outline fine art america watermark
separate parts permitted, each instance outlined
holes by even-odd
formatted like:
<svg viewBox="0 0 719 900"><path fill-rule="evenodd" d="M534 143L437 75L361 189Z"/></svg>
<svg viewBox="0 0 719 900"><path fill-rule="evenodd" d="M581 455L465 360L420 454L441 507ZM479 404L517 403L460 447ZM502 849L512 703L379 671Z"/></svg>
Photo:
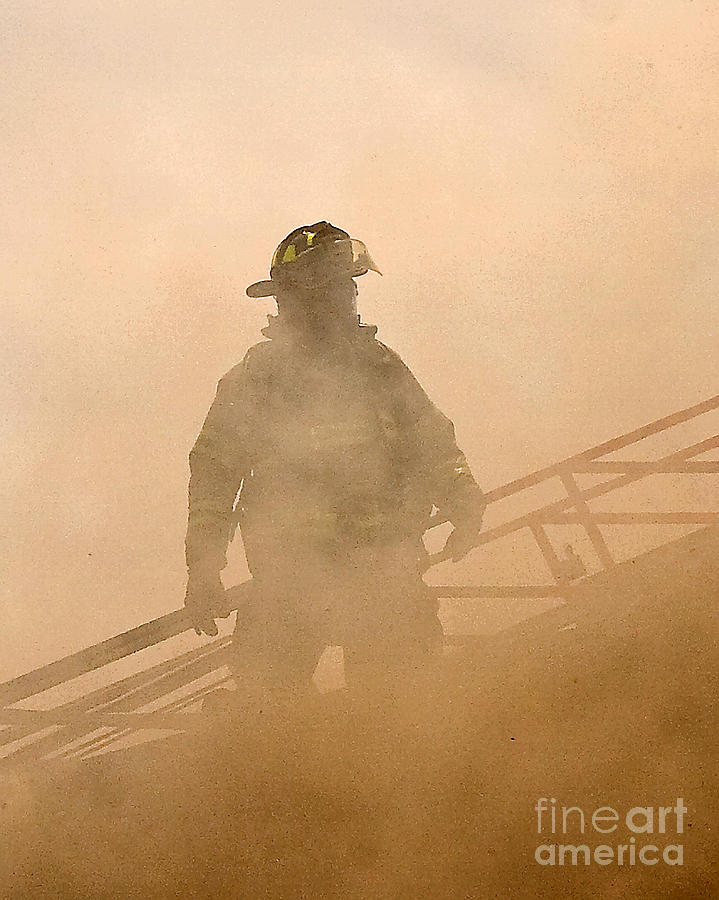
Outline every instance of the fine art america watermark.
<svg viewBox="0 0 719 900"><path fill-rule="evenodd" d="M619 811L610 806L600 806L586 813L580 806L559 806L555 798L539 798L535 806L537 832L540 842L534 852L535 861L542 866L596 865L605 866L652 866L656 865L681 866L684 862L684 848L680 837L684 832L684 818L689 810L680 796L672 806L635 806L625 812ZM581 842L577 841L576 834L581 835ZM601 838L605 834L613 838ZM576 842L567 843L568 839Z"/></svg>

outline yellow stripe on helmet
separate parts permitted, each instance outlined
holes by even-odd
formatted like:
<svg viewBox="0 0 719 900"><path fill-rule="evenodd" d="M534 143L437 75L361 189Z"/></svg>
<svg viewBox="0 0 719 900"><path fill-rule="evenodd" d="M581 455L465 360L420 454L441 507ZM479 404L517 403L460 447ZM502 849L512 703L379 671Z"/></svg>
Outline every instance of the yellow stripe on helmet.
<svg viewBox="0 0 719 900"><path fill-rule="evenodd" d="M290 262L296 259L296 250L294 244L290 244L286 249L282 258L282 262L285 263Z"/></svg>

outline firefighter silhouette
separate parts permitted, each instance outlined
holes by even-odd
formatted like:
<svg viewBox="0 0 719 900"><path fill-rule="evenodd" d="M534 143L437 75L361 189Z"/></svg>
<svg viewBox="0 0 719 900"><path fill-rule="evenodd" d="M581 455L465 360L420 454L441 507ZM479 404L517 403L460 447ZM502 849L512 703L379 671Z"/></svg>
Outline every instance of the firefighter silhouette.
<svg viewBox="0 0 719 900"><path fill-rule="evenodd" d="M247 287L249 297L275 297L278 307L260 341L218 383L217 394L190 455L189 511L186 547L188 574L186 605L198 633L217 634L215 618L223 609L221 575L234 524L238 520L253 581L253 600L238 611L234 642L234 673L264 689L293 689L307 684L324 646L343 645L347 681L406 671L422 662L442 638L436 603L421 578L427 555L421 538L433 507L454 525L445 550L454 559L461 558L474 546L486 502L456 441L453 424L434 405L396 353L376 339L376 327L359 323L355 278L377 269L364 244L326 221L293 230L275 249L269 278Z"/></svg>

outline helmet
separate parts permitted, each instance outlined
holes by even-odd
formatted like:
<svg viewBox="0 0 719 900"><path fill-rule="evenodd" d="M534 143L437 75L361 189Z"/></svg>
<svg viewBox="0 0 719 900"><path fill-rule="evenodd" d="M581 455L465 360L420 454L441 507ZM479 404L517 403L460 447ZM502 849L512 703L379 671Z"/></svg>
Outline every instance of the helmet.
<svg viewBox="0 0 719 900"><path fill-rule="evenodd" d="M254 298L274 296L282 289L309 288L330 282L343 277L353 278L367 273L370 269L380 274L364 243L351 237L348 233L326 221L294 229L279 245L273 256L270 271L270 279L251 284L246 290L247 295Z"/></svg>

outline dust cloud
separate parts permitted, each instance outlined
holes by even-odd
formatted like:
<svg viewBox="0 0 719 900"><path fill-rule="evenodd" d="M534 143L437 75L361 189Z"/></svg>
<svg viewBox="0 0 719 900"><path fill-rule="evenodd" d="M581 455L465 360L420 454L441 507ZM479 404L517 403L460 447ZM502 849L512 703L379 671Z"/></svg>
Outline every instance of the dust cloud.
<svg viewBox="0 0 719 900"><path fill-rule="evenodd" d="M680 2L522 2L501 4L315 4L300 8L229 3L7 4L2 9L2 309L3 598L2 678L26 669L180 605L184 575L182 550L188 452L220 377L256 339L273 302L247 300L244 285L264 275L277 240L297 224L326 217L365 240L385 274L362 279L359 309L414 370L436 403L457 422L458 436L482 485L488 488L714 392L716 329L713 271L717 253L717 12L710 6Z"/></svg>
<svg viewBox="0 0 719 900"><path fill-rule="evenodd" d="M0 881L11 896L103 897L336 898L383 900L388 897L439 898L716 897L716 823L719 807L714 775L719 758L716 736L716 615L706 600L719 582L719 531L715 528L630 565L581 590L577 601L443 663L442 670L419 672L411 688L393 695L340 693L235 719L205 712L195 719L194 734L91 759L3 774L4 853L0 863ZM545 816L540 834L534 807L542 797L548 810L551 796L562 807L629 809L673 804L681 796L688 812L681 832L672 818L665 832L631 833L623 822L615 833L602 834L578 824L576 811L565 833ZM538 866L534 854L538 845L628 846L633 840L637 849L681 845L684 863Z"/></svg>
<svg viewBox="0 0 719 900"><path fill-rule="evenodd" d="M454 420L461 445L481 485L487 489L716 393L716 289L719 117L719 9L683 0L509 0L505 2L264 4L164 2L5 3L0 10L2 253L0 421L2 480L0 679L6 679L182 605L188 455L220 378L256 340L274 303L246 299L245 285L265 276L279 238L301 223L328 219L364 241L384 274L360 279L359 310L411 367L435 403ZM481 804L503 772L513 800L529 804L540 784L600 790L617 770L623 795L630 800L640 760L613 743L593 770L581 742L615 703L624 681L647 688L677 667L636 676L636 661L626 658L591 711L576 704L598 682L591 666L574 692L566 680L553 715L531 705L532 663L507 684L489 686L479 718L473 697L456 702L457 729L472 726L457 762L459 777L446 784L428 754L390 759L381 771L400 811L405 783L391 766L410 767L409 784L430 784L433 802L412 813L409 862L399 859L395 836L407 826L371 781L386 738L375 741L354 777L324 744L317 762L310 729L299 738L297 764L319 820L344 822L329 857L347 879L345 896L368 896L368 872L402 887L403 863L424 872L427 897L470 882L451 870L454 813L465 815L461 840L469 859L482 821L517 852L516 820ZM699 793L712 744L705 720L695 748L680 743L682 685L672 684L675 721L655 698L649 723L654 771L639 782L647 792L664 790L661 768ZM145 816L102 772L95 783L79 779L75 825L101 826L83 810L100 800L138 826L125 845L132 850L179 799L160 778ZM64 897L72 870L89 897L140 871L95 847L106 878L85 871L67 842L47 852L37 872L28 840L25 863ZM243 772L227 811L252 833L252 786L280 793L276 740L269 762ZM34 796L38 823L65 807L66 784L51 794L18 780L24 819ZM288 876L330 864L300 820ZM164 895L156 853L172 851L169 879L187 870L179 849L162 844L142 850L152 896ZM418 711L429 747L447 753L443 696ZM574 782L550 756L569 721L584 782ZM192 785L182 816L196 815L206 783L188 777L188 759L178 756L172 782ZM615 738L647 711L639 687L613 725ZM517 758L507 756L512 702L527 730ZM506 886L508 854L494 858L489 885ZM645 649L649 660L674 637L670 622ZM707 672L690 653L691 676L711 700ZM534 657L531 636L503 660ZM239 546L233 548L232 581L246 574ZM356 741L351 720L339 718L339 741ZM258 892L271 861L254 858ZM359 846L366 868L341 869ZM549 696L563 673L552 670L541 683ZM597 655L612 642L594 622ZM318 787L329 778L350 808ZM128 786L146 769L128 760ZM465 576L483 576L479 554ZM449 829L426 844L431 824Z"/></svg>

